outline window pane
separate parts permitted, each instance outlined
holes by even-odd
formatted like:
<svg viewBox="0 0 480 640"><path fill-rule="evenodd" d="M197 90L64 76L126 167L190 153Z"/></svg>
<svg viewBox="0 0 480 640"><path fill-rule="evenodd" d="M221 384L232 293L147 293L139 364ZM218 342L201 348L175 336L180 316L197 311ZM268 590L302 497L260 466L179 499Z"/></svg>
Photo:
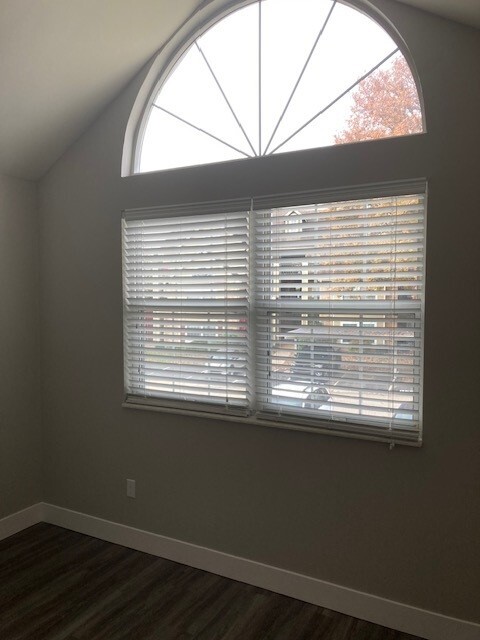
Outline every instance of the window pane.
<svg viewBox="0 0 480 640"><path fill-rule="evenodd" d="M422 131L422 115L414 79L406 62L401 54L397 53L323 113L282 146L278 151L283 152L336 144L414 134Z"/></svg>
<svg viewBox="0 0 480 640"><path fill-rule="evenodd" d="M262 5L262 127L263 150L265 148L298 80L320 30L323 26L333 3L329 0L322 2L315 0L296 0L294 11L291 0L265 0Z"/></svg>
<svg viewBox="0 0 480 640"><path fill-rule="evenodd" d="M260 411L279 416L302 415L306 418L359 422L387 429L400 426L418 430L421 375L421 304L423 288L424 205L423 196L414 195L396 198L381 198L305 206L296 208L296 225L292 224L291 208L270 209L257 214L256 239L257 325L257 398Z"/></svg>
<svg viewBox="0 0 480 640"><path fill-rule="evenodd" d="M245 139L205 59L198 48L194 45L187 52L165 83L156 99L155 104L180 117L192 124L214 135L248 154L249 149Z"/></svg>
<svg viewBox="0 0 480 640"><path fill-rule="evenodd" d="M318 44L282 123L275 137L274 145L280 143L321 110L326 107L366 73L397 48L391 37L372 20L360 12L337 3L323 34Z"/></svg>
<svg viewBox="0 0 480 640"><path fill-rule="evenodd" d="M230 14L201 36L198 41L213 69L223 90L254 148L258 154L258 114L259 94L258 89L259 65L258 35L259 29L258 4L255 3Z"/></svg>
<svg viewBox="0 0 480 640"><path fill-rule="evenodd" d="M127 345L130 356L127 369L128 381L128 392L139 396L207 403L245 405L247 397L246 313L230 311L225 308L210 312L201 311L161 311L149 308L130 309L128 329L130 333Z"/></svg>
<svg viewBox="0 0 480 640"><path fill-rule="evenodd" d="M248 353L248 221L246 213L234 213L124 221L124 257L126 376L127 392L138 396L236 407L246 406L249 396L247 375Z"/></svg>
<svg viewBox="0 0 480 640"><path fill-rule="evenodd" d="M299 312L269 312L259 317L257 354L258 360L257 389L264 409L290 414L294 413L335 420L362 420L369 424L374 420L387 425L396 420L401 406L411 405L410 426L414 427L415 413L418 417L418 393L420 382L421 323L419 314L360 312L351 313L336 311L325 313L303 313ZM410 325L409 329L399 329L407 317Z"/></svg>
<svg viewBox="0 0 480 640"><path fill-rule="evenodd" d="M206 162L216 162L241 158L245 156L214 139L181 122L170 115L154 108L151 112L145 133L141 157L140 172L145 172L191 165L202 164Z"/></svg>

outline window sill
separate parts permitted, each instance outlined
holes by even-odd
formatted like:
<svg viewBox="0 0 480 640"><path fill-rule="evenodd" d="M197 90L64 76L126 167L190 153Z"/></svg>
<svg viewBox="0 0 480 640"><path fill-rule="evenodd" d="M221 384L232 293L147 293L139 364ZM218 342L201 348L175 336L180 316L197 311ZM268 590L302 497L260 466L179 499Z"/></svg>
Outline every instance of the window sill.
<svg viewBox="0 0 480 640"><path fill-rule="evenodd" d="M354 427L347 422L341 424L345 426L345 430L336 424L318 420L318 427L260 418L259 417L245 416L187 409L137 402L131 400L122 402L122 408L157 412L233 422L265 427L323 435L385 443L392 448L396 445L404 445L417 448L422 446L422 440L413 440L405 439L397 434L388 435L380 434L373 434L347 431L348 427Z"/></svg>

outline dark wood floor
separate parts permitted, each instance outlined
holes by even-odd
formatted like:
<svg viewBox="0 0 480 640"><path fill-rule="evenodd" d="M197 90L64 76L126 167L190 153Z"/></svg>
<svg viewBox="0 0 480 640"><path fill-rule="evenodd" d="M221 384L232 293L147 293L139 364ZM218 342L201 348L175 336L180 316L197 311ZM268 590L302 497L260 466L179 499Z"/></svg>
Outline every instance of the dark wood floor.
<svg viewBox="0 0 480 640"><path fill-rule="evenodd" d="M0 542L0 640L417 640L413 637L260 589L47 524L39 524Z"/></svg>

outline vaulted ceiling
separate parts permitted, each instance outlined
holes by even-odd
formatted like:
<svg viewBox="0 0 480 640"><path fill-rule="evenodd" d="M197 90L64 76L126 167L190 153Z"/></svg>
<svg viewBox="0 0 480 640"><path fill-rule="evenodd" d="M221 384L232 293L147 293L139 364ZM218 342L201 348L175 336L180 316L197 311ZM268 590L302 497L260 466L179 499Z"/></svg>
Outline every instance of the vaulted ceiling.
<svg viewBox="0 0 480 640"><path fill-rule="evenodd" d="M400 2L434 13L446 18L467 24L468 25L480 28L480 0L397 0Z"/></svg>
<svg viewBox="0 0 480 640"><path fill-rule="evenodd" d="M99 114L155 52L159 47L199 4L198 0L0 0L0 173L32 179L40 177Z"/></svg>
<svg viewBox="0 0 480 640"><path fill-rule="evenodd" d="M39 179L158 49L192 13L210 0L40 0L0 0L0 173L28 179ZM480 0L398 0L406 3L480 28Z"/></svg>

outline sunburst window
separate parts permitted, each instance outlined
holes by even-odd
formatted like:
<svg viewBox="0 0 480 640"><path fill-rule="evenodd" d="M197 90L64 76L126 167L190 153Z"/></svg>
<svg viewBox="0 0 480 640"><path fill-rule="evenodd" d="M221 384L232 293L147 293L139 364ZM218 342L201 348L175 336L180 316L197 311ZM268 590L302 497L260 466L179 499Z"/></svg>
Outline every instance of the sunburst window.
<svg viewBox="0 0 480 640"><path fill-rule="evenodd" d="M137 143L135 172L143 172L267 155L310 148L419 133L423 131L423 116L416 84L409 66L399 46L386 30L363 12L336 0L258 0L232 12L198 35L180 56L169 73L162 77L147 107Z"/></svg>

